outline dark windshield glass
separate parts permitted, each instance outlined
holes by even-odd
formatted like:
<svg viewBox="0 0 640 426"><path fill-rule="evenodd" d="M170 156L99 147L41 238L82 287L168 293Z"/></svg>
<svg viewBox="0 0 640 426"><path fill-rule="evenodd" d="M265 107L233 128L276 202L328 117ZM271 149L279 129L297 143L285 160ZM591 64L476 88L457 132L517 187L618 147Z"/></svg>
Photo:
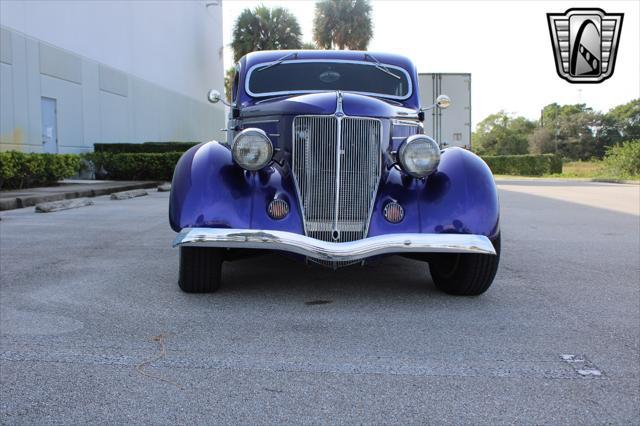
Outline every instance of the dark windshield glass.
<svg viewBox="0 0 640 426"><path fill-rule="evenodd" d="M409 81L406 73L398 68L385 65L389 72L400 78L398 78L376 67L374 63L322 62L299 62L293 61L278 64L264 69L262 65L253 68L249 76L248 91L250 95L264 95L280 93L324 91L340 90L372 94L399 99L405 98L410 95Z"/></svg>

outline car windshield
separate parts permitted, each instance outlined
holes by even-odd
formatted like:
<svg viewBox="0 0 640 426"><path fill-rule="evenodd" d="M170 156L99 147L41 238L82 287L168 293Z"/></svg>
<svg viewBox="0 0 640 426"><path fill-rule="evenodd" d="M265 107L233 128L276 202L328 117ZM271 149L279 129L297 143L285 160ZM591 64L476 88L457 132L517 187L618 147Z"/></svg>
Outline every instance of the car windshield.
<svg viewBox="0 0 640 426"><path fill-rule="evenodd" d="M411 84L408 74L404 69L390 65L365 62L329 61L299 61L288 61L275 64L271 63L261 64L252 67L247 78L246 89L248 94L252 96L268 96L287 93L307 93L323 91L334 91L339 90L367 94L395 99L407 99L411 94Z"/></svg>

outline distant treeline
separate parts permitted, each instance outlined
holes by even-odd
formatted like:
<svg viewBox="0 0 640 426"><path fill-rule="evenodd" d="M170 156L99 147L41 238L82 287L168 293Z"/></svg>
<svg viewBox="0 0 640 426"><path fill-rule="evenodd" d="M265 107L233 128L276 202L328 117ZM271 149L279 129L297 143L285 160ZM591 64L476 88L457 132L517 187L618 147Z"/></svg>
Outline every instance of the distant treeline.
<svg viewBox="0 0 640 426"><path fill-rule="evenodd" d="M503 111L488 116L477 125L472 137L473 150L481 155L505 155L557 153L567 160L602 159L609 147L621 145L623 142L640 139L640 98L625 104L619 105L604 113L596 111L584 104L562 105L555 103L544 106L539 121L532 121L520 116L515 117Z"/></svg>

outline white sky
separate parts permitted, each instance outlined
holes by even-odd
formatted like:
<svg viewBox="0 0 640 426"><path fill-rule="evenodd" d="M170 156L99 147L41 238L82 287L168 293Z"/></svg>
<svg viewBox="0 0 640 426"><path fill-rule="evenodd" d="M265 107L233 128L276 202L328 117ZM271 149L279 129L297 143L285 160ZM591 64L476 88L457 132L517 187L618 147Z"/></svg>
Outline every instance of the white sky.
<svg viewBox="0 0 640 426"><path fill-rule="evenodd" d="M373 11L374 36L369 45L369 50L404 54L412 59L420 72L472 72L472 117L474 125L488 115L501 109L537 120L541 108L548 103L557 102L561 104L583 102L597 110L605 111L614 106L640 97L640 1L529 1L387 1L372 1ZM570 7L599 7L610 13L625 13L614 75L601 84L571 84L561 79L556 73L546 17L547 12L562 13ZM262 3L269 7L281 6L290 10L297 18L302 28L303 41L311 41L314 2L301 0L279 1L247 1L223 0L223 32L225 47L225 69L233 64L230 46L234 21L244 8L252 8Z"/></svg>

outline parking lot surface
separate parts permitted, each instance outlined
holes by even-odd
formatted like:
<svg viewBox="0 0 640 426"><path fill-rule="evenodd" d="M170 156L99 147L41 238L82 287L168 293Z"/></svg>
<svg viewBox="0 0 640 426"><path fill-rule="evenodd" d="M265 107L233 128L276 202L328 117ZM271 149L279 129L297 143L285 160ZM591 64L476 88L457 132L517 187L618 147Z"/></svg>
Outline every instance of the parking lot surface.
<svg viewBox="0 0 640 426"><path fill-rule="evenodd" d="M222 290L212 295L187 295L177 289L178 252L169 245L175 234L168 227L166 192L124 201L96 198L94 206L48 214L35 214L32 207L0 214L0 424L85 423L384 423L401 424L434 423L498 424L506 423L595 424L639 424L640 416L640 186L589 183L509 180L499 182L502 211L503 258L494 285L482 297L456 298L435 291L426 264L393 256L374 265L333 270L306 266L276 254L224 264Z"/></svg>

